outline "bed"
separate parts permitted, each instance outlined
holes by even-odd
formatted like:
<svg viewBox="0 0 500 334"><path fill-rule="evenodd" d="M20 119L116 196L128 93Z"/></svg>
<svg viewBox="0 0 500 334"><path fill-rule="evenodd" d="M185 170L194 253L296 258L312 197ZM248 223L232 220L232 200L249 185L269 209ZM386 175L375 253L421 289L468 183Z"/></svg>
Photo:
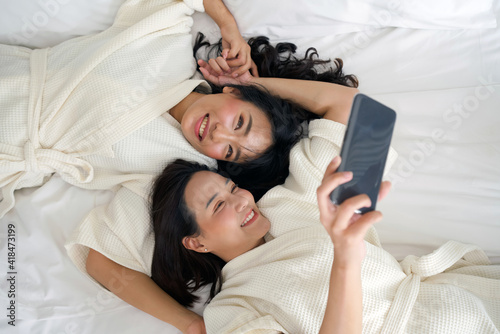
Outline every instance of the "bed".
<svg viewBox="0 0 500 334"><path fill-rule="evenodd" d="M387 176L393 183L393 191L379 206L385 217L377 226L383 246L399 260L410 254L419 256L429 253L450 239L480 245L493 263L500 264L500 30L496 23L500 18L500 0L476 1L368 1L226 0L226 4L235 16L244 37L266 34L273 42L290 41L298 45L300 55L310 46L315 46L322 58L343 58L346 72L356 74L360 82L359 90L396 110L399 114L392 144L400 156ZM5 310L15 301L15 327L10 325L9 311L1 318L0 333L180 333L177 329L138 310L103 290L78 271L68 257L64 246L77 225L92 208L110 201L113 195L110 191L90 191L71 186L55 175L42 187L17 190L15 207L0 220L0 306ZM68 39L101 31L110 25L123 0L57 0L39 1L3 1L0 16L0 42L36 48L48 47ZM217 26L203 13L195 13L193 31L203 31L212 42L218 39ZM194 308L201 313L204 307L201 303Z"/></svg>

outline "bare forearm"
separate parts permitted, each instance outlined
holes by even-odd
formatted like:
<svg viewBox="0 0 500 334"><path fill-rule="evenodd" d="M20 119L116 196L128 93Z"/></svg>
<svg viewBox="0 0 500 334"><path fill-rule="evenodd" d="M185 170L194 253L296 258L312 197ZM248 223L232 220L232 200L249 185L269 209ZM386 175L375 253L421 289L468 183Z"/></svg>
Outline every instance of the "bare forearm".
<svg viewBox="0 0 500 334"><path fill-rule="evenodd" d="M347 123L353 98L358 91L357 89L336 84L316 81L290 79L272 78L253 78L252 82L264 87L273 94L296 103L305 109L321 117L345 124Z"/></svg>
<svg viewBox="0 0 500 334"><path fill-rule="evenodd" d="M226 27L236 27L236 22L233 16L221 0L203 0L205 11L215 22L221 30Z"/></svg>
<svg viewBox="0 0 500 334"><path fill-rule="evenodd" d="M320 214L320 220L328 233L334 246L334 257L332 265L327 304L320 333L337 333L360 334L362 330L363 302L362 297L361 270L362 262L366 255L367 251L364 237L371 226L382 219L382 214L378 211L372 211L363 215L355 214L356 209L369 206L371 201L366 194L358 195L348 199L338 206L333 205L330 198L331 192L340 185L350 181L352 177L352 172L336 172L342 160L338 155L327 167L321 184L317 190L317 197Z"/></svg>
<svg viewBox="0 0 500 334"><path fill-rule="evenodd" d="M158 286L149 276L122 266L110 260L99 253L91 250L87 262L87 269L90 275L117 296L131 305L155 317L176 327L184 332L195 319L199 316L178 303Z"/></svg>
<svg viewBox="0 0 500 334"><path fill-rule="evenodd" d="M161 289L147 276L141 273L137 273L133 285L129 287L124 284L113 287L107 287L121 299L135 307L153 316L182 330L188 327L193 320L191 312L178 303Z"/></svg>
<svg viewBox="0 0 500 334"><path fill-rule="evenodd" d="M355 333L357 334L362 332L362 300L361 271L360 266L343 267L337 266L334 260L331 274L328 301L323 322L319 334L328 333Z"/></svg>

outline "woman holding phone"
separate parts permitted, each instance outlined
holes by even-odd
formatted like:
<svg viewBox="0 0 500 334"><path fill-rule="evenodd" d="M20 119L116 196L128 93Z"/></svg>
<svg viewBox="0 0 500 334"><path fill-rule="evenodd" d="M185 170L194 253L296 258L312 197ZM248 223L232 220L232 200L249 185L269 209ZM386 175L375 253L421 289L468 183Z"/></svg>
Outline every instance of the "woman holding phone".
<svg viewBox="0 0 500 334"><path fill-rule="evenodd" d="M190 305L196 298L196 290L211 283L210 301L203 314L208 333L249 333L255 331L267 333L420 333L467 332L496 333L500 324L500 266L489 265L488 257L477 247L450 241L431 254L421 257L409 256L400 263L382 248L372 224L382 218L381 212L372 211L359 217L354 211L371 204L367 195L358 195L335 207L328 198L334 189L353 178L350 172L335 172L340 163L338 155L345 127L325 119L311 122L308 136L292 149L290 174L285 183L272 189L256 204L249 192L239 187L231 180L197 164L181 161L167 166L155 184L151 211L155 232L155 246L152 277L165 291L183 305ZM381 198L389 191L386 185L381 188ZM390 154L388 165L396 158Z"/></svg>

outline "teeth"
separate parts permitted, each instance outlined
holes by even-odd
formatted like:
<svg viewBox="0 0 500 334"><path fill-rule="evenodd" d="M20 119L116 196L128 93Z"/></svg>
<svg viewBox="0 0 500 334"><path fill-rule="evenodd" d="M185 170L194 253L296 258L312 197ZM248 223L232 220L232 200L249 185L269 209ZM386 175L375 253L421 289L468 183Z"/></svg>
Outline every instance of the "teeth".
<svg viewBox="0 0 500 334"><path fill-rule="evenodd" d="M199 131L199 136L201 139L204 132L208 119L208 114L203 120L200 126Z"/></svg>
<svg viewBox="0 0 500 334"><path fill-rule="evenodd" d="M254 216L254 212L252 209L252 211L249 215L241 225L241 227L245 226L248 221L250 221Z"/></svg>

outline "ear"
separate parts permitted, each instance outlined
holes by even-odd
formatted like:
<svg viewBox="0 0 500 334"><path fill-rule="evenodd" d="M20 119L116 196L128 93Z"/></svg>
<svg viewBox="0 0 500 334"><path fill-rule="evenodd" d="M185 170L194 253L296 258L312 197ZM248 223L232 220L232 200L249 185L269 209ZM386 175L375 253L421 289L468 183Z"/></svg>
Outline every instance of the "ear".
<svg viewBox="0 0 500 334"><path fill-rule="evenodd" d="M184 237L182 241L184 247L187 249L202 253L205 253L205 247L197 238L193 237Z"/></svg>
<svg viewBox="0 0 500 334"><path fill-rule="evenodd" d="M232 87L229 87L227 86L223 88L222 92L228 94L240 95L240 91L236 88Z"/></svg>

